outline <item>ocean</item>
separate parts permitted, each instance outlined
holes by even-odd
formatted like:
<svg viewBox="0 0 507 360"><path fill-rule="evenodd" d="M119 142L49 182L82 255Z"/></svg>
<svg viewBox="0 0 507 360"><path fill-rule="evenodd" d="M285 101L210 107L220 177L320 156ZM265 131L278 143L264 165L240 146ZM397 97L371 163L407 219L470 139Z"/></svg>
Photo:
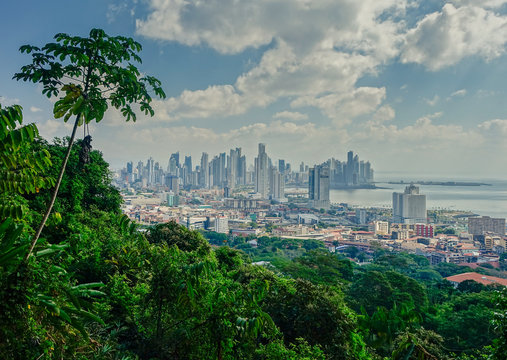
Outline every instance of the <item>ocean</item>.
<svg viewBox="0 0 507 360"><path fill-rule="evenodd" d="M490 184L492 186L451 186L429 185L419 185L421 194L427 195L427 209L443 209L471 211L482 216L500 217L507 218L507 181L495 179L456 179L420 178L412 176L410 178L405 177L382 177L377 181L376 185L380 187L384 187L389 189L365 189L343 190L330 190L330 199L332 203L346 203L351 206L366 207L392 207L392 192L402 192L407 184L388 184L388 181L398 181L402 180L405 182L412 180L455 181L465 181L480 182Z"/></svg>

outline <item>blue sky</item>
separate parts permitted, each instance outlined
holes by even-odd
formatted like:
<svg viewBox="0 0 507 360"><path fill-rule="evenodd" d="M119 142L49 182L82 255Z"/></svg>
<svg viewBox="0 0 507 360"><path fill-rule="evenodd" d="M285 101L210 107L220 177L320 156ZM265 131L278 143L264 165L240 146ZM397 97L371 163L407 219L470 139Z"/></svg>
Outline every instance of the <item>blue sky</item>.
<svg viewBox="0 0 507 360"><path fill-rule="evenodd" d="M261 0L253 1L214 0L72 1L45 1L3 2L0 7L4 19L0 24L2 51L0 58L0 100L1 104L20 103L24 108L26 121L37 121L42 135L48 138L70 134L69 126L51 117L52 103L42 95L37 85L15 82L11 76L30 59L17 51L21 44L42 45L51 41L54 34L61 32L85 36L93 27L103 28L108 34L131 36L143 44L141 70L162 80L168 98L155 104L155 118L140 117L137 123L125 123L115 111L108 112L104 121L91 127L94 147L100 149L113 167L122 167L127 160L139 161L151 156L166 166L170 153L177 151L190 154L197 160L203 150L212 155L240 145L252 162L258 142L266 142L268 154L274 159L283 158L295 165L302 160L311 164L333 157L343 160L346 151L353 149L364 159L369 159L379 173L403 171L447 176L506 177L507 133L506 81L507 77L507 0L362 0Z"/></svg>

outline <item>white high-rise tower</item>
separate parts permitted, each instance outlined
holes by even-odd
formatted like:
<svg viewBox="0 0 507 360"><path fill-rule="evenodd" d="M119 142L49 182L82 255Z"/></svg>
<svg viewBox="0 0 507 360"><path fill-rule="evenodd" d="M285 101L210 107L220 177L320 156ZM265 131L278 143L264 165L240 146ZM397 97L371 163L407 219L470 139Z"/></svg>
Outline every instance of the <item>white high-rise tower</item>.
<svg viewBox="0 0 507 360"><path fill-rule="evenodd" d="M268 163L269 165L268 157L265 150L265 144L260 143L258 146L258 156L255 160L255 188L256 192L260 194L262 198L267 199L269 192L269 174Z"/></svg>

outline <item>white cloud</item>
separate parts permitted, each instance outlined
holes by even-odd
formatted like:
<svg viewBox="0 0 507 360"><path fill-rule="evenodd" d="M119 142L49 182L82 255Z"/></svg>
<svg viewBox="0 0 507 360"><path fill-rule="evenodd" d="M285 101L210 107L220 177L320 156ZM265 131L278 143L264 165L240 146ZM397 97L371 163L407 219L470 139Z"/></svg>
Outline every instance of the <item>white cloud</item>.
<svg viewBox="0 0 507 360"><path fill-rule="evenodd" d="M34 113L39 112L40 112L44 111L40 108L33 106L31 106L30 109L30 111Z"/></svg>
<svg viewBox="0 0 507 360"><path fill-rule="evenodd" d="M373 116L373 120L379 122L384 122L389 121L395 118L395 110L389 105L384 105L377 110Z"/></svg>
<svg viewBox="0 0 507 360"><path fill-rule="evenodd" d="M456 0L452 0L450 1L459 6L464 5L470 5L479 6L485 8L489 8L493 9L502 7L503 5L507 4L507 0Z"/></svg>
<svg viewBox="0 0 507 360"><path fill-rule="evenodd" d="M319 108L323 114L340 123L347 123L356 116L375 112L385 98L385 88L369 88L369 93L356 87L357 80L367 74L376 74L380 67L401 54L401 61L420 63L433 70L454 64L466 56L477 55L490 59L501 55L507 40L507 18L479 7L466 4L446 4L441 11L426 15L413 29L407 30L403 16L406 8L416 3L405 0L366 0L362 1L336 0L311 1L261 0L256 1L216 0L203 1L193 0L150 0L151 11L146 18L136 20L137 33L151 38L178 42L190 46L208 46L223 54L239 53L250 47L256 48L270 44L257 65L239 76L234 83L223 85L212 85L205 89L193 91L185 90L180 95L157 103L157 119L164 121L175 121L185 118L201 118L241 115L256 107L265 107L283 98L289 98L293 107L310 106ZM434 107L441 99L437 96L426 101Z"/></svg>
<svg viewBox="0 0 507 360"><path fill-rule="evenodd" d="M48 119L48 120L42 123L36 123L39 130L40 135L46 139L50 140L56 137L70 136L73 127L73 123L69 121L69 122L65 123L61 120Z"/></svg>
<svg viewBox="0 0 507 360"><path fill-rule="evenodd" d="M334 120L336 124L341 125L349 123L352 118L374 112L385 98L385 88L361 87L347 93L336 93L318 97L307 96L298 98L291 103L291 107L311 106L315 106L321 109L325 115Z"/></svg>
<svg viewBox="0 0 507 360"><path fill-rule="evenodd" d="M452 95L449 96L454 97L462 97L466 96L467 92L467 90L465 89L461 89L459 90L458 90L450 94Z"/></svg>
<svg viewBox="0 0 507 360"><path fill-rule="evenodd" d="M280 111L282 112L278 112L273 115L273 118L277 119L286 118L284 119L289 119L293 121L296 121L307 120L309 115L298 112L284 111Z"/></svg>
<svg viewBox="0 0 507 360"><path fill-rule="evenodd" d="M478 125L478 128L486 133L491 136L491 135L498 136L506 136L507 134L507 120L505 119L495 119L493 120L489 120L482 123Z"/></svg>
<svg viewBox="0 0 507 360"><path fill-rule="evenodd" d="M417 119L413 124L402 127L394 125L389 125L370 123L366 124L366 131L359 136L366 138L380 140L388 142L411 151L416 150L446 148L451 146L455 146L456 142L468 143L473 141L477 142L476 134L472 131L465 130L462 126L451 124L434 124L433 119L441 116L441 113L435 113Z"/></svg>
<svg viewBox="0 0 507 360"><path fill-rule="evenodd" d="M194 91L184 91L180 96L171 98L159 104L160 114L159 119L168 121L184 118L204 118L214 116L226 116L243 114L253 107L265 107L281 98L288 97L319 107L323 113L334 118L343 116L349 119L364 112L366 108L375 111L378 104L369 107L346 102L343 110L331 105L329 101L346 98L350 94L365 95L364 91L355 89L356 81L366 74L375 74L378 67L397 55L405 23L393 20L394 16L402 14L406 6L406 0L369 0L354 2L347 0L325 1L311 1L261 0L253 2L228 0L192 1L152 1L151 5L152 11L145 20L137 20L137 32L142 35L158 39L174 41L191 46L206 45L224 54L238 53L249 47L273 44L264 53L259 63L250 70L239 76L234 84L210 86L206 89ZM375 92L384 94L386 89L380 88ZM353 113L345 114L350 108Z"/></svg>
<svg viewBox="0 0 507 360"><path fill-rule="evenodd" d="M406 0L366 0L359 2L344 0L331 0L318 1L298 0L294 1L278 0L239 1L233 0L210 0L206 1L190 0L150 0L151 12L146 19L136 21L137 32L142 35L154 38L179 42L186 45L193 46L205 44L222 53L238 53L249 47L257 47L268 44L277 39L281 39L302 49L325 43L332 46L335 41L356 49L371 50L378 41L387 41L383 45L390 44L389 35L393 30L389 28L396 25L386 20L381 26L386 28L383 34L372 29L372 25L379 25L374 21L389 8L392 12L403 11L406 5ZM338 34L342 36L343 41L337 39Z"/></svg>
<svg viewBox="0 0 507 360"><path fill-rule="evenodd" d="M426 15L416 26L407 33L406 40L401 56L401 61L405 63L414 62L425 66L433 71L455 64L465 57L476 55L488 60L498 57L504 53L507 40L507 16L500 15L490 10L484 9L474 5L469 5L458 7L448 3L443 6L441 11Z"/></svg>
<svg viewBox="0 0 507 360"><path fill-rule="evenodd" d="M17 104L21 103L20 102L20 100L16 98L9 98L2 96L0 96L0 105L5 106L9 106Z"/></svg>
<svg viewBox="0 0 507 360"><path fill-rule="evenodd" d="M434 106L440 101L440 97L439 96L435 94L433 98L432 99L428 99L424 98L424 100L428 105L433 107Z"/></svg>

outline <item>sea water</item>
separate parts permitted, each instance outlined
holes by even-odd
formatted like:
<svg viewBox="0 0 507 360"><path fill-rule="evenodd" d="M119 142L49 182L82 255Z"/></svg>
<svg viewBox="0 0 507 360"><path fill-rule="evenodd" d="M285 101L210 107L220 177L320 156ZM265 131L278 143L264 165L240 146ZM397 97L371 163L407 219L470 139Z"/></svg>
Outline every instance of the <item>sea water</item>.
<svg viewBox="0 0 507 360"><path fill-rule="evenodd" d="M398 177L388 176L390 177L383 176L375 183L379 187L386 187L381 189L370 189L330 190L330 199L332 203L346 203L351 206L366 207L392 207L392 192L403 192L405 187L409 184L389 184L388 181L398 181L402 180L405 182L412 180L455 181L465 181L486 183L492 186L454 186L432 185L418 185L420 189L420 193L427 195L427 209L442 209L470 211L483 216L500 217L504 218L507 217L507 180L491 179L446 179L398 176Z"/></svg>

